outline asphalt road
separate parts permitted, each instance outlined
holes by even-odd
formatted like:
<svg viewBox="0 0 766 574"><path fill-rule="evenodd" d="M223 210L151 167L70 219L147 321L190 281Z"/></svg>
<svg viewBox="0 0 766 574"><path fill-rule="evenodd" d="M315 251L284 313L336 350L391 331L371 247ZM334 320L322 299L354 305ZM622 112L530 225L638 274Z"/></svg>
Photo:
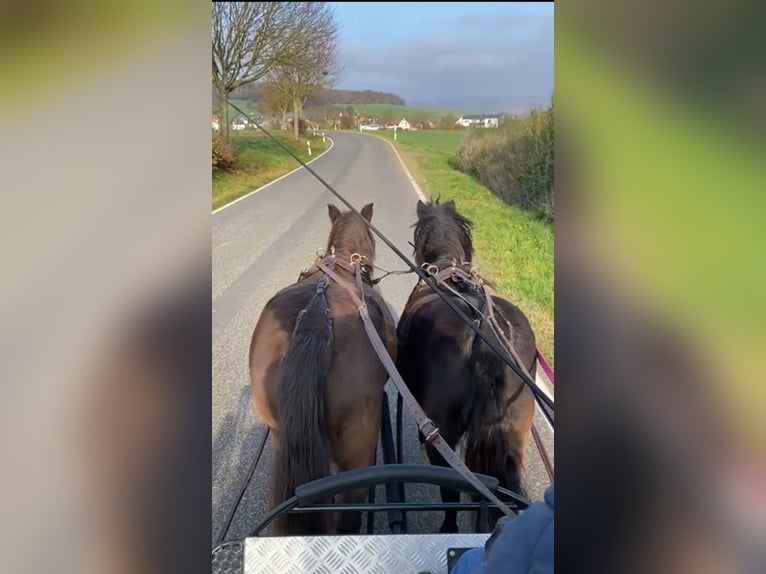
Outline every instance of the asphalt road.
<svg viewBox="0 0 766 574"><path fill-rule="evenodd" d="M217 540L229 512L235 502L266 429L265 425L251 409L247 355L251 335L262 308L274 293L296 280L301 270L309 265L317 250L324 247L330 227L326 204L331 201L343 209L343 205L306 170L302 169L213 214L212 328L213 344L212 386L212 415L213 543ZM416 219L415 210L418 197L391 146L380 138L345 132L331 132L333 147L310 166L358 209L368 202L374 202L373 222L404 254L411 255L412 225ZM253 479L237 512L227 539L244 538L268 509L269 472L272 458L272 442L269 438ZM387 277L380 285L381 292L398 317L415 282L411 274ZM525 485L531 497L540 499L548 479L532 446ZM405 462L422 462L416 428L406 413L405 418ZM437 512L409 516L409 532L437 532L442 519ZM404 269L404 264L379 240L376 264L387 269ZM407 490L408 501L440 501L437 488L409 486ZM538 415L538 425L551 453L553 445L552 433ZM385 518L381 514L376 523L376 530L383 532ZM387 387L393 411L395 404L390 382Z"/></svg>

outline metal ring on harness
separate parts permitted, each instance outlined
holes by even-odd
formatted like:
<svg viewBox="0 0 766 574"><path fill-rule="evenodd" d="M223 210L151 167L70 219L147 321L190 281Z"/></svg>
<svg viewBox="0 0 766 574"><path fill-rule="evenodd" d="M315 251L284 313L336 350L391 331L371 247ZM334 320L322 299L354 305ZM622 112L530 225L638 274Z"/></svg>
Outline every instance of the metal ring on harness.
<svg viewBox="0 0 766 574"><path fill-rule="evenodd" d="M359 264L363 265L367 265L368 260L367 256L359 254L360 253L352 253L350 257L350 263L353 265Z"/></svg>

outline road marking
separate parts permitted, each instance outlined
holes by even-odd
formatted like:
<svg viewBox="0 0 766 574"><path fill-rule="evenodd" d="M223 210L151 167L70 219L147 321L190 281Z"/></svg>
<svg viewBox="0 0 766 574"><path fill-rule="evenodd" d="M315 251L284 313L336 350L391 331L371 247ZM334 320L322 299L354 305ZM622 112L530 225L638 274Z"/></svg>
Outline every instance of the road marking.
<svg viewBox="0 0 766 574"><path fill-rule="evenodd" d="M422 201L427 202L427 199L425 195L422 191L407 167L401 156L393 143L389 140L380 136L372 136L385 141L390 145L398 159L406 175L418 196Z"/></svg>
<svg viewBox="0 0 766 574"><path fill-rule="evenodd" d="M274 184L298 171L304 167L300 165L293 170L262 186L218 208L211 213L213 215L232 205L233 205L262 190ZM326 150L310 161L305 163L308 165L319 159L333 148L334 142L332 138L328 137L330 141L330 145Z"/></svg>

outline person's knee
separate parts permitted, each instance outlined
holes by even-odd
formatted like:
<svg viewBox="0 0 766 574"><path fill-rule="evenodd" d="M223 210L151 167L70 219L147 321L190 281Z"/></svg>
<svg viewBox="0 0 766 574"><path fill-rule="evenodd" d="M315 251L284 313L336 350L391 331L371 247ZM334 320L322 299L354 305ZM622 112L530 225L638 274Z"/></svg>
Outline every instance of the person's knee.
<svg viewBox="0 0 766 574"><path fill-rule="evenodd" d="M470 574L476 571L482 564L484 560L484 548L474 548L463 553L450 574Z"/></svg>

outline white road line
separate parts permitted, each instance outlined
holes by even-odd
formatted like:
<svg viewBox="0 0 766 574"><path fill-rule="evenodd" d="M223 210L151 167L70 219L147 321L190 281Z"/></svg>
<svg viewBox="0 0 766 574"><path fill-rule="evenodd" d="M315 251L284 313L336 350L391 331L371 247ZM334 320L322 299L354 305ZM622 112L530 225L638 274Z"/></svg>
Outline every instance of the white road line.
<svg viewBox="0 0 766 574"><path fill-rule="evenodd" d="M213 215L232 205L233 205L262 190L274 184L298 171L304 167L300 165L293 170L262 186L218 208L211 213ZM305 163L308 165L319 159L333 148L334 142L331 137L327 137L330 141L330 145L326 150L310 161Z"/></svg>
<svg viewBox="0 0 766 574"><path fill-rule="evenodd" d="M406 175L414 189L419 198L420 199L425 202L428 201L426 197L410 172L398 151L395 145L389 140L380 136L373 136L384 140L390 145L398 159ZM363 134L366 135L371 135L369 134Z"/></svg>

